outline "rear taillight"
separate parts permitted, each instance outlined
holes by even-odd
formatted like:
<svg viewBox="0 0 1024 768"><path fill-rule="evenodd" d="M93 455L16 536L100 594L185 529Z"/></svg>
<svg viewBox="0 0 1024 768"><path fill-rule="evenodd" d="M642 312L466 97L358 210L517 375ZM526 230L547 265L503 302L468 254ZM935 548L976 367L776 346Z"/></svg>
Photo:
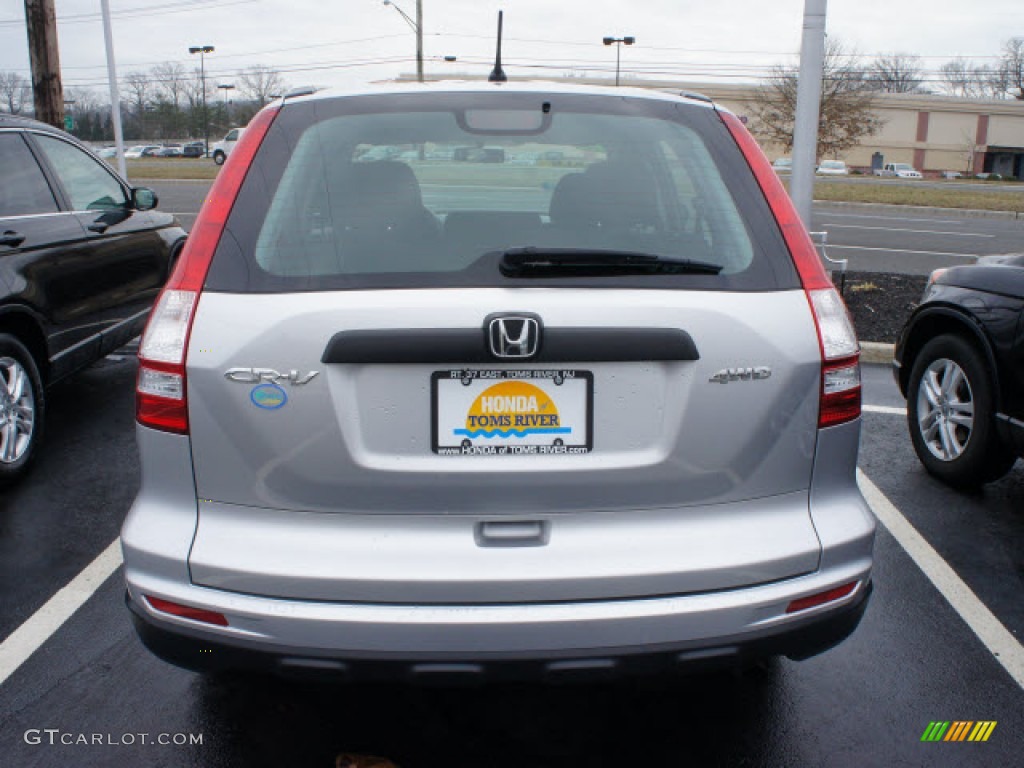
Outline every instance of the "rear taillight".
<svg viewBox="0 0 1024 768"><path fill-rule="evenodd" d="M818 254L785 189L760 148L740 120L730 113L720 112L720 116L732 135L752 170L779 226L806 294L816 324L822 361L818 427L832 426L859 418L861 411L861 390L859 361L860 347L846 308L831 282Z"/></svg>
<svg viewBox="0 0 1024 768"><path fill-rule="evenodd" d="M213 257L239 190L255 155L280 108L273 107L262 110L251 122L221 170L200 212L172 274L158 300L143 335L139 353L140 365L137 383L136 416L138 423L149 428L188 435L187 383L185 370L187 346L200 294Z"/></svg>

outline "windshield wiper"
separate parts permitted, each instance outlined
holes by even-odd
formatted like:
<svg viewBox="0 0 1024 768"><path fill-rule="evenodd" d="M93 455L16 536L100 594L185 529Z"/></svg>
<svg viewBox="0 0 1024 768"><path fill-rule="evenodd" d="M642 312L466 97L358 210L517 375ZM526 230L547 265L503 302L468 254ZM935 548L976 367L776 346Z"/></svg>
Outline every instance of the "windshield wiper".
<svg viewBox="0 0 1024 768"><path fill-rule="evenodd" d="M531 247L509 249L503 252L499 265L500 272L507 277L580 276L592 276L626 274L690 274L717 275L722 269L722 265L682 258L664 257L648 253L613 250L574 248Z"/></svg>

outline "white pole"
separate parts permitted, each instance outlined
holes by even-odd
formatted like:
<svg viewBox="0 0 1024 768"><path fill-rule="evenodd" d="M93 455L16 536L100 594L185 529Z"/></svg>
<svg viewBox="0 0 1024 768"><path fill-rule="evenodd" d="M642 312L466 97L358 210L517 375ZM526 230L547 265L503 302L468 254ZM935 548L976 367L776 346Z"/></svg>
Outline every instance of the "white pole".
<svg viewBox="0 0 1024 768"><path fill-rule="evenodd" d="M101 0L109 84L113 125L118 169L122 177L127 178L126 165L124 155L124 147L119 94L116 72L109 7L109 0Z"/></svg>
<svg viewBox="0 0 1024 768"><path fill-rule="evenodd" d="M827 0L805 0L802 43L798 81L797 102L794 123L794 137L792 167L790 182L790 194L799 215L806 226L810 227L821 94L822 71L824 61Z"/></svg>

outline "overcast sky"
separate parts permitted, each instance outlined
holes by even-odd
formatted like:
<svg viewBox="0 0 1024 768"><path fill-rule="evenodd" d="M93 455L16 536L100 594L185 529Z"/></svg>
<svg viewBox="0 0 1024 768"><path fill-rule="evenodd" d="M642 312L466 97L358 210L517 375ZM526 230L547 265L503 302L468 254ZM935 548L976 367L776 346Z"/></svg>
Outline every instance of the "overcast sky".
<svg viewBox="0 0 1024 768"><path fill-rule="evenodd" d="M615 51L600 44L604 35L635 35L637 45L621 50L624 77L681 78L694 83L755 81L774 63L793 63L799 50L804 0L472 0L422 0L427 74L487 73L492 58L497 9L505 9L505 69L509 75L562 75L570 72L614 76ZM378 0L110 0L118 75L168 61L199 65L187 52L189 45L213 45L217 50L205 60L211 83L233 83L236 71L258 63L280 69L289 85L349 85L414 71L415 35L395 10ZM1024 0L831 0L828 11L827 33L866 55L897 51L918 55L924 68L933 72L949 57L959 55L992 64L1006 38L1024 35ZM105 88L106 74L100 0L56 0L61 61L65 87ZM0 70L14 70L29 77L23 0L5 0L0 6ZM395 0L406 13L415 17L415 0ZM442 61L446 54L459 57L455 64Z"/></svg>

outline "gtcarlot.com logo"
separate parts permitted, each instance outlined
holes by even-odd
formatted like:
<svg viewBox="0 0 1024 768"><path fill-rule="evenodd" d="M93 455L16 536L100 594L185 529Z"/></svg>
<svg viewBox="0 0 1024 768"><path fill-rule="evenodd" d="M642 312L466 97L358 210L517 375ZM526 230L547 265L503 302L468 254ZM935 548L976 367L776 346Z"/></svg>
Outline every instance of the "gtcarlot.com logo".
<svg viewBox="0 0 1024 768"><path fill-rule="evenodd" d="M170 746L203 745L203 733L162 733L154 734L146 732L113 734L114 733L90 733L63 731L59 729L27 729L23 737L26 744L33 745L98 746L118 746L149 745Z"/></svg>
<svg viewBox="0 0 1024 768"><path fill-rule="evenodd" d="M931 721L920 738L921 742L936 742L940 741L951 742L981 742L988 741L998 721Z"/></svg>

